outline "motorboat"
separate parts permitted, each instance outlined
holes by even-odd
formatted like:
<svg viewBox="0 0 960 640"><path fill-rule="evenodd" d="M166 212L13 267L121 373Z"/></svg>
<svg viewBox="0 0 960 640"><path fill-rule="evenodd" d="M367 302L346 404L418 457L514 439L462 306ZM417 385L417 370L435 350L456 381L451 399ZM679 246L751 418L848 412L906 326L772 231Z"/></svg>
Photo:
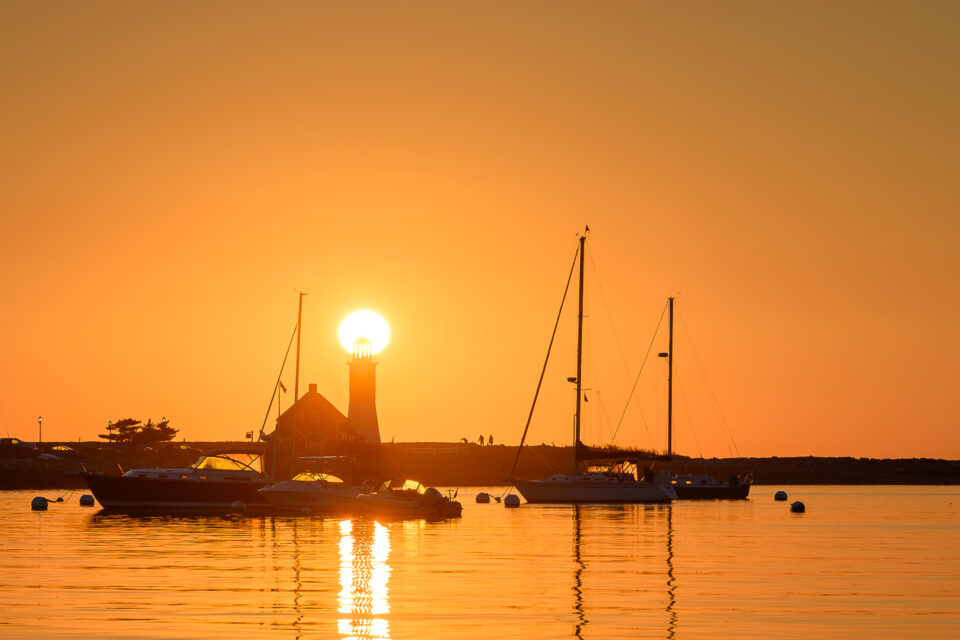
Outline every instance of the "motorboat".
<svg viewBox="0 0 960 640"><path fill-rule="evenodd" d="M339 512L350 511L358 509L357 495L370 490L366 486L348 483L336 476L329 473L305 471L298 474L290 480L282 481L259 489L258 493L280 511Z"/></svg>
<svg viewBox="0 0 960 640"><path fill-rule="evenodd" d="M722 482L713 476L709 475L689 474L678 474L671 477L671 484L679 499L744 499L748 497L752 479L751 475L743 476L732 474L727 482Z"/></svg>
<svg viewBox="0 0 960 640"><path fill-rule="evenodd" d="M155 511L184 510L218 512L255 509L273 510L270 502L257 491L271 482L263 475L262 461L263 449L237 448L213 451L201 456L192 466L184 468L135 468L117 476L86 472L80 474L91 490L96 499L104 509L118 511Z"/></svg>
<svg viewBox="0 0 960 640"><path fill-rule="evenodd" d="M0 457L5 458L38 458L39 451L35 444L26 442L14 437L7 437L5 438L0 438Z"/></svg>
<svg viewBox="0 0 960 640"><path fill-rule="evenodd" d="M444 496L435 488L426 488L416 480L406 480L402 483L384 482L375 492L360 494L356 499L361 511L373 515L379 515L388 517L440 519L460 517L462 513L462 504L454 499L455 495L448 497Z"/></svg>

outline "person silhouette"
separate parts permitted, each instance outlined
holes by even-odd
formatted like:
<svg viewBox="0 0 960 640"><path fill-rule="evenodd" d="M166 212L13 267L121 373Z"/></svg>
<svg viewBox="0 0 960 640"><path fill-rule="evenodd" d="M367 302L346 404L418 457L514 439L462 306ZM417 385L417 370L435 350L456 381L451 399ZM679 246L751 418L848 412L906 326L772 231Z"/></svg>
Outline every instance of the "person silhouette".
<svg viewBox="0 0 960 640"><path fill-rule="evenodd" d="M492 435L493 434L489 435L487 442L488 445L491 446L494 444L494 439Z"/></svg>
<svg viewBox="0 0 960 640"><path fill-rule="evenodd" d="M479 445L482 446L484 445L484 436L481 434L478 439Z"/></svg>

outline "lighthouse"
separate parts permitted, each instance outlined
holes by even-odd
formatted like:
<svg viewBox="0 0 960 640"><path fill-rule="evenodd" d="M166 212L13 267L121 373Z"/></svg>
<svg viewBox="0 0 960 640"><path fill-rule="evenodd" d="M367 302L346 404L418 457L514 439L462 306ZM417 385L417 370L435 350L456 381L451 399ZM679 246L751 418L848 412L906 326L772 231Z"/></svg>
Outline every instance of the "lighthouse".
<svg viewBox="0 0 960 640"><path fill-rule="evenodd" d="M349 398L348 419L351 429L367 443L381 443L376 407L376 363L373 359L373 350L369 339L361 337L354 342L353 349L353 358L349 363Z"/></svg>

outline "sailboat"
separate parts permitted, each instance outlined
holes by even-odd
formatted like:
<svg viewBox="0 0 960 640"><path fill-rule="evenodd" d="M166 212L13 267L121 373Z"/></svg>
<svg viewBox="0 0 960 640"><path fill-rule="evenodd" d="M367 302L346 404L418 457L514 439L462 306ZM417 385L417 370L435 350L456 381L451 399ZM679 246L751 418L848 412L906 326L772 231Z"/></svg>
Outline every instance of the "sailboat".
<svg viewBox="0 0 960 640"><path fill-rule="evenodd" d="M751 484L751 477L742 478L736 475L731 476L727 482L723 482L710 475L681 474L670 476L670 482L678 499L743 499L747 498ZM672 459L672 404L674 341L673 331L674 323L674 297L669 297L669 328L668 351L657 354L661 357L666 359L668 364L668 393L667 426L668 435L667 448L667 457Z"/></svg>
<svg viewBox="0 0 960 640"><path fill-rule="evenodd" d="M573 463L570 473L554 475L541 480L514 480L514 485L528 503L668 503L677 497L670 484L652 481L649 477L639 477L637 460L618 455L612 464L594 465L581 473L581 464L589 461L598 462L598 454L587 447L580 441L582 384L583 307L584 279L584 256L587 227L579 239L578 255L579 265L579 296L577 342L577 376L571 381L576 383L576 396Z"/></svg>

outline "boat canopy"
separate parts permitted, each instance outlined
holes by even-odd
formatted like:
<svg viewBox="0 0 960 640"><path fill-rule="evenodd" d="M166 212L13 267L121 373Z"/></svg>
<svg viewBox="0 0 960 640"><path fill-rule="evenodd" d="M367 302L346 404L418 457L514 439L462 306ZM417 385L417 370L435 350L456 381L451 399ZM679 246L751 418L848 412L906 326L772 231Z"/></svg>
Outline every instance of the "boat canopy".
<svg viewBox="0 0 960 640"><path fill-rule="evenodd" d="M258 474L262 473L262 454L248 451L238 452L223 451L205 455L192 465L192 468L199 470L251 471Z"/></svg>
<svg viewBox="0 0 960 640"><path fill-rule="evenodd" d="M658 460L671 461L673 456L656 454L646 452L626 450L614 447L594 448L589 447L578 441L576 444L576 461L578 465L583 462L599 460L616 461Z"/></svg>
<svg viewBox="0 0 960 640"><path fill-rule="evenodd" d="M293 481L310 482L318 482L334 484L344 484L344 481L338 477L330 474L304 471L293 477Z"/></svg>

